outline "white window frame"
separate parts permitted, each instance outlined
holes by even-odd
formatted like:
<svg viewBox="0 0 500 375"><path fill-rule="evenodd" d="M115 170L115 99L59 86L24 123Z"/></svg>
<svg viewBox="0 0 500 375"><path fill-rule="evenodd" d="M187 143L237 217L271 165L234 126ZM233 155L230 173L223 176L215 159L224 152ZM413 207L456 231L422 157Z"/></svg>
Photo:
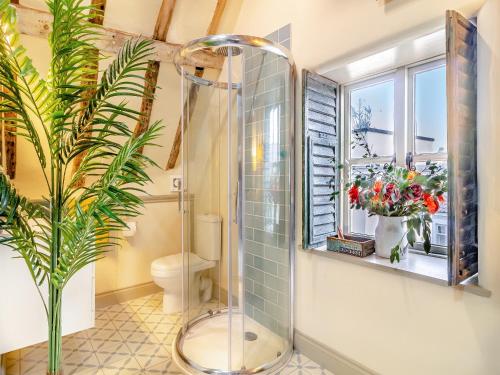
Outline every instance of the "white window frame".
<svg viewBox="0 0 500 375"><path fill-rule="evenodd" d="M415 138L416 130L414 104L414 78L416 74L439 67L446 64L445 56L440 56L421 61L346 84L341 87L341 101L343 102L340 125L340 139L343 141L340 148L341 156L344 165L341 178L341 187L350 179L350 171L353 166L369 164L383 164L391 162L395 156L397 165L405 166L408 152L412 153L413 163L424 162L428 160L446 162L448 153L427 153L417 154L415 148ZM374 158L351 158L351 108L350 96L351 92L357 89L385 82L389 80L394 80L394 132L393 136L394 156L382 156ZM350 232L350 209L347 199L347 194L343 193L340 200L340 224L345 234ZM447 246L432 245L431 253L438 255L447 255ZM414 250L420 251L424 248L417 243Z"/></svg>
<svg viewBox="0 0 500 375"><path fill-rule="evenodd" d="M412 152L414 163L423 162L429 160L446 162L448 158L447 152L443 153L424 153L418 154L416 151L415 146L416 125L414 113L415 113L415 104L414 100L415 86L414 78L416 74L435 69L446 65L446 61L444 57L427 62L422 62L408 66L408 91L407 89L408 97L408 128L407 147L408 151Z"/></svg>

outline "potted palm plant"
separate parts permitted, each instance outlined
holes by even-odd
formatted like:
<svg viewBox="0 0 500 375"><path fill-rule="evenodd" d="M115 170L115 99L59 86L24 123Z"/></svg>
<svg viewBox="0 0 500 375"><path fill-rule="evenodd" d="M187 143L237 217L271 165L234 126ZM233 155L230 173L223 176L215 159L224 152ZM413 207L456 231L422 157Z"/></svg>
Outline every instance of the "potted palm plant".
<svg viewBox="0 0 500 375"><path fill-rule="evenodd" d="M48 192L42 203L35 203L20 194L4 173L0 172L0 227L6 234L0 242L8 246L23 259L42 298L48 321L48 375L61 374L61 307L64 288L75 273L100 258L107 249L117 243L111 232L126 227L125 218L140 214L144 185L150 181L145 169L155 163L140 152L144 147L153 143L161 127L159 123L152 124L143 134L134 135L125 122L127 118L139 122L141 113L127 106L127 98L151 94L145 91L144 73L152 50L151 42L142 40L133 40L126 43L114 62L103 72L101 81L97 83L88 77L96 77L98 70L98 58L94 44L99 35L99 27L88 20L89 12L96 11L79 0L48 0L47 4L53 16L53 26L49 39L52 57L46 80L41 78L19 41L15 9L8 0L0 0L0 112L15 114L14 123L17 134L24 137L36 151L39 166L44 176ZM76 157L82 160L73 172L71 167ZM48 288L48 298L43 297L44 288ZM87 185L80 184L87 177Z"/></svg>

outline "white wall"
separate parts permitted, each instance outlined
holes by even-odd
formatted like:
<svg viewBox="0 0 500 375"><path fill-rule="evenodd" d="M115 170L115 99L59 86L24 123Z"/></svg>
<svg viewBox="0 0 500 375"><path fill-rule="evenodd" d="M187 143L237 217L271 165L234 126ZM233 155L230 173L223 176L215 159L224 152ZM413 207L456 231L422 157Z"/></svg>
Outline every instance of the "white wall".
<svg viewBox="0 0 500 375"><path fill-rule="evenodd" d="M147 203L142 217L137 218L138 230L134 237L123 240L123 247L114 249L96 264L96 294L133 286L151 281L150 264L155 258L181 252L181 218L178 211L177 202ZM173 170L164 171L169 156L180 115L180 77L172 63L162 63L159 74L157 96L153 106L151 121L161 120L165 127L157 143L162 146L155 148L149 147L145 149L145 154L159 164L160 168L148 168L153 182L146 187L147 192L154 195L169 194L170 175L181 175L181 167L179 161ZM146 8L141 0L108 0L104 22L104 26L148 36L152 35L156 17L162 0L149 0ZM204 35L209 24L217 1L207 0L195 3L189 0L178 0L168 35L168 40L175 43L182 43ZM46 193L43 177L36 162L36 155L31 146L24 139L18 138L17 157L17 174L14 183L21 193L31 198L39 198ZM22 36L22 40L41 75L45 77L50 61L50 50L46 39ZM219 29L221 33L232 29L242 0L231 0L227 5ZM21 0L21 5L47 10L45 0ZM130 101L130 106L140 109L140 99L136 98ZM108 60L102 62L100 68L104 69L112 60L113 56L109 56ZM205 147L204 139L200 137L198 148ZM204 115L203 108L199 105L200 116ZM136 125L129 120L129 125L132 129Z"/></svg>
<svg viewBox="0 0 500 375"><path fill-rule="evenodd" d="M153 203L146 203L143 215L135 219L137 223L137 233L132 237L123 238L121 248L115 248L96 264L96 294L134 286L152 281L150 266L152 261L160 257L181 252L181 222L177 202L155 202Z"/></svg>
<svg viewBox="0 0 500 375"><path fill-rule="evenodd" d="M180 218L177 202L167 202L165 203L148 203L144 210L144 216L137 218L138 231L136 236L123 240L123 248L115 248L96 264L96 293L100 293L133 286L152 281L150 274L150 264L155 258L180 252L181 246ZM144 150L146 154L159 164L161 168L150 167L148 171L154 182L146 187L147 192L154 195L170 194L170 175L180 174L180 166L168 172L163 169L167 161L180 114L179 85L179 77L173 65L168 63L162 63L158 83L161 88L157 92L157 98L152 113L152 121L161 120L166 127L157 142L164 147L149 147ZM18 136L16 177L13 182L21 193L31 198L39 198L46 193L44 178L36 161L36 155L30 144ZM28 36L22 36L22 41L40 73L45 77L50 61L50 50L47 40ZM134 98L129 104L138 109L140 108L140 98ZM103 61L100 68L104 69L114 56L110 56L107 60ZM134 123L129 120L129 126L133 129Z"/></svg>
<svg viewBox="0 0 500 375"><path fill-rule="evenodd" d="M137 233L132 237L123 239L120 247L116 247L96 264L96 294L134 286L152 281L150 270L151 262L157 258L181 252L181 216L178 210L177 201L172 202L151 202L146 204L142 215L134 219L137 223ZM153 181L146 186L146 191L152 195L161 195L170 194L170 176L181 174L180 166L166 172L164 168L167 162L180 114L179 86L179 77L173 65L169 63L162 63L160 67L156 96L151 115L151 123L161 120L165 127L156 143L162 147L146 147L144 151L146 155L154 160L160 167L148 167L148 173ZM141 98L133 98L129 105L139 110ZM100 69L104 69L107 65L113 61L114 55L102 62ZM127 121L131 130L136 124L132 121ZM117 97L117 101L123 100Z"/></svg>
<svg viewBox="0 0 500 375"><path fill-rule="evenodd" d="M500 255L497 244L497 229L500 224L500 200L496 191L500 174L496 166L500 161L498 120L500 91L499 31L500 5L498 0L489 0L479 15L480 47L479 57L480 73L479 87L480 91L479 124L481 204L480 221L480 264L481 284L492 291L492 298L485 298L444 287L307 253L301 250L297 250L296 303L296 328L326 345L384 375L418 374L441 375L448 374L491 375L500 373ZM477 0L394 0L384 8L379 1L303 0L245 0L235 29L236 33L265 35L285 24L292 22L292 50L298 69L322 67L350 55L359 56L385 46L390 42L413 35L423 34L443 24L445 9L456 9L469 16L485 2ZM301 178L297 182L297 238L301 239ZM301 122L297 121L297 150L301 149ZM296 165L297 176L302 176L300 153ZM300 92L298 102L300 120Z"/></svg>

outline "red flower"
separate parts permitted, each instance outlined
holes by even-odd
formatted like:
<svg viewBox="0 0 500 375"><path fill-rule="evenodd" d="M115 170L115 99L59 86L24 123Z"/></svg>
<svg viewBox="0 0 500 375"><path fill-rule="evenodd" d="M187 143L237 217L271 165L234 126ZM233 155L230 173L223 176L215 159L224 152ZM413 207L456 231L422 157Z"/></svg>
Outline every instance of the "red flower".
<svg viewBox="0 0 500 375"><path fill-rule="evenodd" d="M437 197L439 202L442 203L446 202L445 201L444 195L442 194Z"/></svg>
<svg viewBox="0 0 500 375"><path fill-rule="evenodd" d="M424 205L426 206L430 214L435 214L439 209L439 203L431 194L425 193L424 192L423 197Z"/></svg>
<svg viewBox="0 0 500 375"><path fill-rule="evenodd" d="M422 196L423 190L421 185L417 184L411 184L405 194L405 198L409 200L413 199L416 200L420 199Z"/></svg>
<svg viewBox="0 0 500 375"><path fill-rule="evenodd" d="M388 183L385 188L384 199L384 200L393 201L395 202L399 200L401 196L400 192L397 186L393 183Z"/></svg>
<svg viewBox="0 0 500 375"><path fill-rule="evenodd" d="M383 182L380 180L376 180L373 186L373 191L378 194L382 191L383 187Z"/></svg>
<svg viewBox="0 0 500 375"><path fill-rule="evenodd" d="M348 193L350 201L351 204L358 203L359 201L359 190L357 185L356 187L355 183L349 190Z"/></svg>

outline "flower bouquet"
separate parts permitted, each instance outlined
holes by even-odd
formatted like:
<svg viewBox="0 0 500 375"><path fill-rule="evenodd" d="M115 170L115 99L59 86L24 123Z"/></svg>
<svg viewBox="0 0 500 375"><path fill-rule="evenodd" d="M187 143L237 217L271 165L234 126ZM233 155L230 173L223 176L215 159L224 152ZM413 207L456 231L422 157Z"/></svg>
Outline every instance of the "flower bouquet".
<svg viewBox="0 0 500 375"><path fill-rule="evenodd" d="M350 182L346 184L351 209L360 209L368 211L369 216L378 215L379 219L375 237L377 255L391 258L391 262L399 261L406 255L408 243L413 246L419 237L423 239L424 250L429 253L431 246L431 215L435 214L444 202L447 189L447 171L436 163L427 161L423 170L417 171L414 167L410 168L397 166L392 163L383 165L371 165L358 169Z"/></svg>

